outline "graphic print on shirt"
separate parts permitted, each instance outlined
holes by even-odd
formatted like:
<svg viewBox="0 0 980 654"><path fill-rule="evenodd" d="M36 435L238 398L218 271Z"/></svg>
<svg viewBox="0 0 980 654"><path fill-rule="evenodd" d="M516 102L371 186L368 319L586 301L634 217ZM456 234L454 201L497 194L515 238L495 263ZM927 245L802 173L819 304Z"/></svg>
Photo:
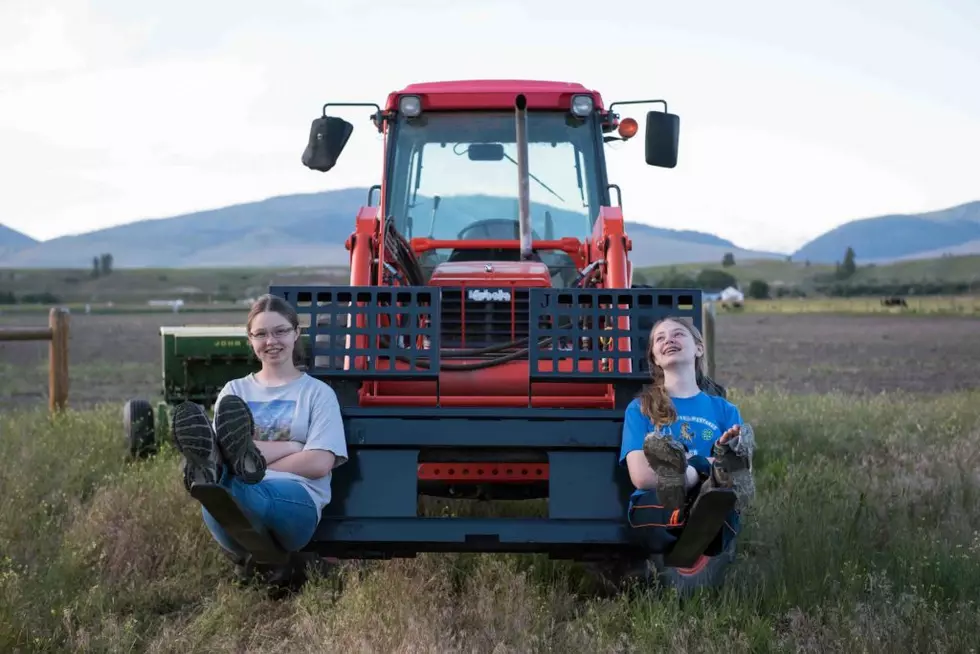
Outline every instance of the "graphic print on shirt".
<svg viewBox="0 0 980 654"><path fill-rule="evenodd" d="M695 434L692 424L700 428L700 435L701 439L708 441L712 440L720 435L720 429L716 423L708 419L701 416L681 416L681 420L685 421L685 427L688 427L691 438L686 440L693 441Z"/></svg>
<svg viewBox="0 0 980 654"><path fill-rule="evenodd" d="M273 400L268 402L261 402L253 401L248 403L254 418L256 431L255 438L264 441L288 441L291 437L291 425L297 401L291 400Z"/></svg>
<svg viewBox="0 0 980 654"><path fill-rule="evenodd" d="M680 430L680 435L681 439L687 442L692 442L694 436L689 423L685 421L681 423Z"/></svg>
<svg viewBox="0 0 980 654"><path fill-rule="evenodd" d="M679 417L674 425L668 425L661 429L655 429L655 431L667 436L673 437L675 429L679 432L676 435L677 439L686 443L693 443L698 436L705 441L710 441L719 436L720 432L719 427L713 422L701 416L694 416L684 415ZM695 433L695 426L700 427L700 433Z"/></svg>

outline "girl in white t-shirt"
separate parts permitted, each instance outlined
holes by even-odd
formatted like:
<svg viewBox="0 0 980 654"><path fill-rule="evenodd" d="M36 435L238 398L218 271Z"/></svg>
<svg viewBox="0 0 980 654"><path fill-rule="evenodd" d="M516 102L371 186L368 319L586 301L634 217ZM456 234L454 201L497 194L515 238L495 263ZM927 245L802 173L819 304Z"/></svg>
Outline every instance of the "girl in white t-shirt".
<svg viewBox="0 0 980 654"><path fill-rule="evenodd" d="M330 502L332 470L347 461L348 456L339 403L331 387L296 367L302 357L298 316L292 306L278 296L264 295L253 304L247 319L247 332L250 344L261 364L260 371L228 382L217 396L213 424L202 406L187 401L175 408L172 423L174 439L185 460L184 485L190 491L196 483L219 484L229 492L253 524L265 528L285 551L296 552L306 547L318 526L323 507ZM204 521L219 544L243 565L248 559L248 553L202 505Z"/></svg>

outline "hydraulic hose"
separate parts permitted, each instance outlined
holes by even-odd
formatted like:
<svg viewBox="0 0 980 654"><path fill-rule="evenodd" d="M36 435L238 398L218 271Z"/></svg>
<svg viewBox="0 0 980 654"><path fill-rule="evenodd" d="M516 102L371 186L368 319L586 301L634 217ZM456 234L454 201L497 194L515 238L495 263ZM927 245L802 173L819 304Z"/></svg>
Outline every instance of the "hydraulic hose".
<svg viewBox="0 0 980 654"><path fill-rule="evenodd" d="M424 275L417 259L411 249L410 245L395 227L393 218L389 217L385 222L385 230L384 237L385 249L390 252L397 268L399 268L410 286L421 286L425 284Z"/></svg>
<svg viewBox="0 0 980 654"><path fill-rule="evenodd" d="M390 252L397 268L401 271L408 284L412 286L421 286L425 285L424 274L410 245L397 230L391 218L385 221L386 226L384 235L385 249ZM530 347L524 347L508 354L481 361L465 363L440 362L440 370L463 371L478 370L500 365L519 359L529 353ZM491 354L530 343L530 336L508 342L479 348L450 351L440 354L440 359L466 358ZM416 364L422 368L429 368L428 359L417 359ZM551 337L546 337L538 341L538 346L546 345L551 341ZM396 360L410 362L409 357L402 355L394 355ZM386 347L390 344L388 337L382 337L381 344Z"/></svg>

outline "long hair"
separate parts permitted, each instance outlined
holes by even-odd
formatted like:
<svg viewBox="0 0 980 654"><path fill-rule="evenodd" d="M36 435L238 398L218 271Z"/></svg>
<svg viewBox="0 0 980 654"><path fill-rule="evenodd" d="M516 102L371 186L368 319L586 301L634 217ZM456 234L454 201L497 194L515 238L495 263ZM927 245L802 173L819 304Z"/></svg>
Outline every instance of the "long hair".
<svg viewBox="0 0 980 654"><path fill-rule="evenodd" d="M272 312L277 313L285 317L292 327L300 334L299 317L293 306L280 297L270 294L266 294L259 297L252 306L248 314L246 325L246 330L250 333L252 323L256 316L265 312ZM304 362L305 357L302 339L298 338L295 342L292 354L293 364L298 366Z"/></svg>
<svg viewBox="0 0 980 654"><path fill-rule="evenodd" d="M664 322L669 321L675 322L686 328L695 342L705 352L705 346L703 337L691 318L668 316L657 321L651 329L646 355L652 378L652 383L646 386L639 395L642 413L658 428L673 423L677 418L676 408L667 393L665 386L665 374L663 368L656 364L654 354L654 340L653 335L657 327ZM695 376L698 387L706 392L724 397L725 390L707 376L705 359L703 354L695 357Z"/></svg>

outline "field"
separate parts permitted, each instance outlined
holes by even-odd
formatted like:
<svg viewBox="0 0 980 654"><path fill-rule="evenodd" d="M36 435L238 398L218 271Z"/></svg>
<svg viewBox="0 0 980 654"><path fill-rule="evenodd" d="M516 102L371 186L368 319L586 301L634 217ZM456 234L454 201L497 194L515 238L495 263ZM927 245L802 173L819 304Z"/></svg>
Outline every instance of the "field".
<svg viewBox="0 0 980 654"><path fill-rule="evenodd" d="M786 298L762 300L747 299L741 308L731 308L727 310L763 314L883 314L911 316L937 316L941 315L980 316L980 295L940 296L905 297L906 306L885 306L878 297L828 297ZM719 304L719 310L725 310Z"/></svg>
<svg viewBox="0 0 980 654"><path fill-rule="evenodd" d="M346 267L306 267L273 269L260 268L176 269L121 269L95 278L89 270L69 269L0 269L0 297L6 292L21 297L25 295L40 296L50 295L43 303L58 303L78 308L87 303L100 306L110 302L116 305L141 306L145 308L148 301L180 299L189 304L233 304L245 298L254 297L265 292L271 284L320 283L346 283L350 275Z"/></svg>
<svg viewBox="0 0 980 654"><path fill-rule="evenodd" d="M792 314L763 315L720 312L717 319L717 376L725 385L744 391L766 388L794 392L841 392L869 394L898 390L936 394L980 386L974 367L980 358L980 321L970 318L936 318L927 316ZM155 397L159 393L160 375L159 326L177 324L241 324L244 320L244 312L184 314L72 315L70 404L76 408L90 407L101 402L121 402L131 396ZM47 385L47 347L46 343L0 343L0 399L6 404L28 405L44 401ZM3 325L45 325L46 318L38 315L4 315ZM911 358L919 355L917 365L911 365Z"/></svg>
<svg viewBox="0 0 980 654"><path fill-rule="evenodd" d="M865 283L874 281L908 283L927 281L960 282L974 283L974 290L980 290L980 255L963 255L917 260L912 260L880 265L865 265L860 259L856 262L858 267L850 282ZM817 276L833 273L836 266L825 264L809 264L805 261L770 260L760 260L736 261L736 266L722 267L721 262L704 264L682 264L671 266L646 267L639 269L648 279L654 280L672 270L693 275L705 268L719 269L733 276L745 286L754 279L766 281L771 285L809 287Z"/></svg>
<svg viewBox="0 0 980 654"><path fill-rule="evenodd" d="M980 320L960 317L722 313L718 319L717 373L758 433L760 448L755 461L758 496L739 544L739 558L723 590L682 604L651 589L606 597L579 565L517 556L438 556L344 567L286 600L269 599L260 589L238 587L179 482L177 458L169 448L153 461L133 466L122 460L121 403L127 397L159 392L159 326L176 322L222 323L241 321L242 313L193 315L72 315L70 413L53 419L45 414L46 346L30 343L0 343L0 457L6 465L0 489L0 651L296 652L317 651L421 652L630 651L729 652L978 651L980 579L980 378L973 369L980 358ZM4 315L3 324L42 324L41 316Z"/></svg>
<svg viewBox="0 0 980 654"><path fill-rule="evenodd" d="M140 306L145 310L149 301L182 299L187 304L225 309L265 291L270 284L324 283L346 284L349 277L346 267L299 267L295 268L121 269L95 278L89 270L69 269L0 269L0 303L5 294L12 294L26 304L12 307L0 304L0 310L32 309L32 304L60 303L78 310L88 303L96 310L103 310L110 301L117 309L122 305L130 311ZM879 283L913 285L922 283L964 285L960 290L931 292L955 292L980 297L980 255L961 256L899 262L887 265L863 265L861 261L849 283L860 285ZM782 260L737 261L735 266L722 268L721 261L637 269L647 283L653 283L672 270L693 275L706 268L720 270L735 277L744 292L755 279L769 282L774 294L779 287L805 290L810 296L818 276L834 272L834 266ZM880 292L869 297L870 303L878 303Z"/></svg>

